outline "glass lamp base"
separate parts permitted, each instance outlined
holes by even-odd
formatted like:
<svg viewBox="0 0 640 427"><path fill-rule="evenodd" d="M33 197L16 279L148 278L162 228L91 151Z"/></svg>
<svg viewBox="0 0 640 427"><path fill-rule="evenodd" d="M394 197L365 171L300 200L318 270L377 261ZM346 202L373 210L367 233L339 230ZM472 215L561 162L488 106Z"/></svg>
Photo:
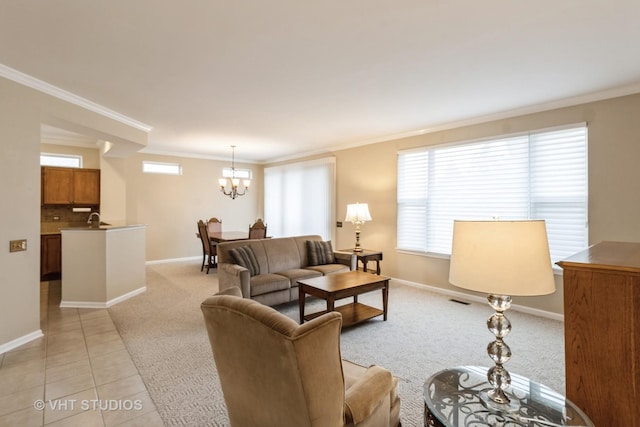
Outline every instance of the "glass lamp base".
<svg viewBox="0 0 640 427"><path fill-rule="evenodd" d="M517 399L508 397L500 390L498 390L503 396L496 396L495 394L496 390L488 390L480 392L480 398L484 406L489 410L493 412L504 413L514 413L518 412L520 408L520 404Z"/></svg>
<svg viewBox="0 0 640 427"><path fill-rule="evenodd" d="M481 399L488 409L501 412L516 412L520 406L518 401L510 399L505 392L511 383L511 378L509 373L503 366L511 357L511 351L508 345L504 342L504 338L511 332L511 324L508 318L503 313L510 308L511 302L511 296L490 294L487 299L490 305L496 312L487 320L487 328L494 334L496 339L486 347L488 354L495 364L495 365L487 370L487 379L492 389L481 392Z"/></svg>

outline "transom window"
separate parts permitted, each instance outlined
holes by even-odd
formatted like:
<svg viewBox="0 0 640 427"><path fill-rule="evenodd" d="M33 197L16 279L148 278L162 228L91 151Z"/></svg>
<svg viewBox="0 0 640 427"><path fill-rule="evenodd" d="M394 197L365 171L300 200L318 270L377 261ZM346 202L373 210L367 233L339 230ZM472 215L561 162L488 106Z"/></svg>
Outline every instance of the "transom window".
<svg viewBox="0 0 640 427"><path fill-rule="evenodd" d="M40 153L40 165L43 166L69 167L78 168L82 168L82 159L83 159L81 155L62 154Z"/></svg>
<svg viewBox="0 0 640 427"><path fill-rule="evenodd" d="M450 255L453 224L455 219L468 220L498 219L502 220L545 219L553 262L571 255L587 246L587 129L585 124L566 128L534 132L523 135L499 137L494 139L400 151L398 155L398 250Z"/></svg>
<svg viewBox="0 0 640 427"><path fill-rule="evenodd" d="M176 163L157 162L149 161L142 161L142 167L143 173L161 174L174 175L182 175L182 168L180 164Z"/></svg>

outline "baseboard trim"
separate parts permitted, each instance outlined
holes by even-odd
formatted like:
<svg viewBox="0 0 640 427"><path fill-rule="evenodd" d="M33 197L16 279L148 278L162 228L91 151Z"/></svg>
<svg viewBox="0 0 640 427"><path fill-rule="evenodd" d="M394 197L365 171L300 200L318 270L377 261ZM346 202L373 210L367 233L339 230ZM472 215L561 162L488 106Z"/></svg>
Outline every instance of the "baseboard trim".
<svg viewBox="0 0 640 427"><path fill-rule="evenodd" d="M202 256L194 256L192 257L188 257L169 259L158 260L146 261L146 265L150 265L161 264L178 262L189 261L198 260L202 260Z"/></svg>
<svg viewBox="0 0 640 427"><path fill-rule="evenodd" d="M64 301L64 300L60 302L60 308L81 308L96 309L100 309L107 308L105 303L97 302L75 301Z"/></svg>
<svg viewBox="0 0 640 427"><path fill-rule="evenodd" d="M131 298L145 292L146 290L146 286L142 287L123 295L103 303L104 302L77 301L61 301L60 306L62 308L80 308L99 309L103 309L108 308L116 304Z"/></svg>
<svg viewBox="0 0 640 427"><path fill-rule="evenodd" d="M108 308L116 304L124 301L138 295L143 293L147 290L146 286L142 286L142 287L123 295L118 297L111 300L106 303Z"/></svg>
<svg viewBox="0 0 640 427"><path fill-rule="evenodd" d="M436 293L447 295L463 300L468 300L484 304L488 304L486 298L480 296L459 292L430 285L393 278L392 280L398 283L418 288L425 289L425 288ZM520 305L512 305L510 309L516 311L541 317L564 322L564 315L548 311L542 310Z"/></svg>
<svg viewBox="0 0 640 427"><path fill-rule="evenodd" d="M10 351L27 343L44 336L42 330L38 329L38 330L25 335L3 344L0 344L0 354L2 354Z"/></svg>

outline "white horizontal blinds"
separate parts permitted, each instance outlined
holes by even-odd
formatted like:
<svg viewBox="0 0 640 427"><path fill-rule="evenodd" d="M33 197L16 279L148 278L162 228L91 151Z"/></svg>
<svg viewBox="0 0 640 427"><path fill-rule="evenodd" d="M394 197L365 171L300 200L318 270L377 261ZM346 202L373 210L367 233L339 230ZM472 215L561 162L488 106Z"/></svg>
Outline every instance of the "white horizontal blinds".
<svg viewBox="0 0 640 427"><path fill-rule="evenodd" d="M564 259L588 246L587 225L587 127L582 127L535 134L531 134L531 168L532 172L531 185L531 218L541 218L546 220L552 260Z"/></svg>
<svg viewBox="0 0 640 427"><path fill-rule="evenodd" d="M427 205L428 175L428 152L425 148L419 151L405 152L398 156L398 176L397 201L398 205L397 232L398 245L407 250L427 252Z"/></svg>
<svg viewBox="0 0 640 427"><path fill-rule="evenodd" d="M586 127L532 134L412 151L401 152L398 157L398 249L435 253L450 254L454 219L491 219L512 220L533 218L546 219L552 255L555 261L586 246Z"/></svg>
<svg viewBox="0 0 640 427"><path fill-rule="evenodd" d="M285 175L279 167L264 168L264 220L266 221L269 235L279 237L284 235L283 232L285 221L285 217L280 213L286 201L286 194Z"/></svg>
<svg viewBox="0 0 640 427"><path fill-rule="evenodd" d="M310 161L265 168L264 173L265 190L264 194L265 206L265 221L270 235L276 237L312 234L319 234L326 240L332 239L335 207L335 158L329 157Z"/></svg>
<svg viewBox="0 0 640 427"><path fill-rule="evenodd" d="M528 214L527 199L528 188L527 177L527 138L520 137L430 149L431 169L430 180L433 184L429 193L428 252L450 254L454 219L489 219L496 217L503 219L523 218Z"/></svg>

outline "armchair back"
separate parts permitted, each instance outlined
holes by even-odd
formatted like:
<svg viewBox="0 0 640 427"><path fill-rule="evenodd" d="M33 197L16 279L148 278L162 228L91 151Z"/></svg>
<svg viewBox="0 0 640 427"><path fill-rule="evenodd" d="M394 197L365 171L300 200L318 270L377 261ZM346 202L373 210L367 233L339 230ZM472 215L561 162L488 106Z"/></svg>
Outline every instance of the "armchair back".
<svg viewBox="0 0 640 427"><path fill-rule="evenodd" d="M230 420L232 426L295 427L344 426L344 409L345 389L339 343L342 320L339 313L328 313L301 325L271 308L255 301L228 295L215 295L202 302L202 309Z"/></svg>

